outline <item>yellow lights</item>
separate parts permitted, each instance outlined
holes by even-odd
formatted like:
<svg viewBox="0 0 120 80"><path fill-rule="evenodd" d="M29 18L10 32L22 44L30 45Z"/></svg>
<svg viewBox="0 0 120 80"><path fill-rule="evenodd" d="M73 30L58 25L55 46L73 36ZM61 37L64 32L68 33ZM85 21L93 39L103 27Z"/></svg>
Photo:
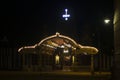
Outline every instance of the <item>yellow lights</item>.
<svg viewBox="0 0 120 80"><path fill-rule="evenodd" d="M58 64L59 64L59 55L56 55L55 58L55 63Z"/></svg>
<svg viewBox="0 0 120 80"><path fill-rule="evenodd" d="M26 53L24 52L28 53L26 52L30 53L28 52L33 53L37 50L34 48L36 48L42 45L45 46L46 46L53 49L57 49L57 47L63 48L63 53L69 53L69 51L70 53L69 48L72 48L72 51L78 51L78 53L83 52L87 53L88 54L97 54L98 53L98 49L94 47L88 46L84 46L77 43L72 39L71 38L60 34L61 33L56 32L56 34L48 37L42 40L38 43L32 46L25 46L18 49L18 52L21 53ZM62 41L62 44L59 44L52 41L53 39L54 38L62 38L64 41L64 38L66 42L63 43ZM56 55L56 62L59 62L59 57L60 56ZM106 19L105 22L108 23L111 21L108 19Z"/></svg>
<svg viewBox="0 0 120 80"><path fill-rule="evenodd" d="M59 32L55 32L57 33L55 34L59 36L61 34Z"/></svg>
<svg viewBox="0 0 120 80"><path fill-rule="evenodd" d="M33 49L38 45L33 45L35 46L27 46L19 48L18 51L19 52L24 49L32 49L33 47Z"/></svg>
<svg viewBox="0 0 120 80"><path fill-rule="evenodd" d="M85 52L89 54L97 54L98 53L98 49L94 47L88 46L83 46L79 44L78 47L79 47L81 52Z"/></svg>
<svg viewBox="0 0 120 80"><path fill-rule="evenodd" d="M76 57L72 56L72 62L74 65L75 58Z"/></svg>
<svg viewBox="0 0 120 80"><path fill-rule="evenodd" d="M73 43L75 43L73 44L77 46L77 44L74 40L67 36L61 35L59 34L61 33L56 32L56 34L48 37L42 40L38 43L38 47L40 45L45 41L56 37L63 38L69 40ZM69 44L69 46L70 46L70 45Z"/></svg>
<svg viewBox="0 0 120 80"><path fill-rule="evenodd" d="M105 19L104 22L106 24L108 24L110 21L110 19Z"/></svg>

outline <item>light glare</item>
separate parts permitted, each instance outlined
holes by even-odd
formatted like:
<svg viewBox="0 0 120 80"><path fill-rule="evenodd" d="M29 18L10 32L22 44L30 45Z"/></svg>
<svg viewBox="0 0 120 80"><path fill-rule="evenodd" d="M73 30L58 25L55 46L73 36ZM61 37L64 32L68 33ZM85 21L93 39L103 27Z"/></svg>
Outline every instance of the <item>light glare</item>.
<svg viewBox="0 0 120 80"><path fill-rule="evenodd" d="M107 25L110 21L109 19L105 19L104 21Z"/></svg>

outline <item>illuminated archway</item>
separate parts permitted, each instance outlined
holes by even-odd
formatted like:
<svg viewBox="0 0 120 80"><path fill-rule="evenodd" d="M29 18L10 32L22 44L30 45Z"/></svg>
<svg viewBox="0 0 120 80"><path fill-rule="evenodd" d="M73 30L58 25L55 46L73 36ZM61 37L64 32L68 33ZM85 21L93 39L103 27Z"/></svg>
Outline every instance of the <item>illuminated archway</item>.
<svg viewBox="0 0 120 80"><path fill-rule="evenodd" d="M75 58L76 58L75 56L77 55L86 53L91 55L91 69L93 72L93 55L98 53L98 49L94 47L88 46L83 46L80 44L79 44L75 41L69 37L68 36L60 35L61 34L57 32L56 34L45 38L38 43L32 46L26 46L19 48L18 52L22 54L23 62L23 69L26 64L25 65L25 61L27 57L25 57L27 52L27 55L32 54L39 56L39 59L37 60L38 64L38 68L41 64L41 66L46 65L46 66L48 65L53 67L54 65L54 69L56 67L59 67L61 70L63 66L72 66L76 60ZM32 66L32 62L27 62L29 63L26 65L29 67L28 65L30 63L31 67ZM31 57L28 59L31 59L30 61L32 61L32 59Z"/></svg>
<svg viewBox="0 0 120 80"><path fill-rule="evenodd" d="M74 50L78 49L77 52L77 53L84 52L88 53L89 54L96 54L98 51L98 49L94 47L88 46L83 46L77 43L75 42L77 41L75 41L69 37L68 36L60 35L61 34L57 32L56 34L45 38L38 43L32 46L26 46L19 48L18 52L23 53L34 53L35 55L36 51L36 48L42 46L44 46L55 49L57 47L64 48L66 45L66 47L70 47Z"/></svg>

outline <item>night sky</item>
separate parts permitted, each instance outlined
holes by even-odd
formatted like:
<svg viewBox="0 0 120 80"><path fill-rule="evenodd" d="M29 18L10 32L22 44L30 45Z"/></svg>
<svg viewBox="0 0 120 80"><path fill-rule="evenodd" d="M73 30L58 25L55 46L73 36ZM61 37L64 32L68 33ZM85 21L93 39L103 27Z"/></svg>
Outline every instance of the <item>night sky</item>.
<svg viewBox="0 0 120 80"><path fill-rule="evenodd" d="M70 36L71 37L77 41L79 43L83 41L83 42L89 40L85 37L88 33L92 40L94 35L95 37L97 30L96 32L96 27L98 27L105 26L103 22L104 18L108 18L107 17L111 19L113 18L113 1L111 0L42 0L19 0L13 1L9 0L11 1L3 1L1 7L1 13L0 17L1 21L0 28L0 40L1 42L4 41L4 37L8 38L7 39L7 42L10 43L14 44L15 46L32 45L39 42L42 39L48 36L55 34L57 31L64 35ZM62 14L64 14L64 9L67 8L68 10L68 12L71 16L68 21L66 21L62 18Z"/></svg>

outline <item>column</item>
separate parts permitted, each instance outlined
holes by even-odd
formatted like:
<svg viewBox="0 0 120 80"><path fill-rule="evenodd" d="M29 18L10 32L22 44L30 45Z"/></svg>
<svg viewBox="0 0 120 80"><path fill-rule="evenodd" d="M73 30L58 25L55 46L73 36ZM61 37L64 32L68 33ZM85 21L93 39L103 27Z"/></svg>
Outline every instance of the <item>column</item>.
<svg viewBox="0 0 120 80"><path fill-rule="evenodd" d="M25 54L22 54L22 67L24 71L25 65Z"/></svg>
<svg viewBox="0 0 120 80"><path fill-rule="evenodd" d="M91 55L91 74L94 74L94 57L95 56Z"/></svg>
<svg viewBox="0 0 120 80"><path fill-rule="evenodd" d="M106 61L105 58L106 60L106 55L104 53L103 56L103 70L107 69L106 68Z"/></svg>
<svg viewBox="0 0 120 80"><path fill-rule="evenodd" d="M100 52L99 57L99 71L101 74L102 66L102 54Z"/></svg>
<svg viewBox="0 0 120 80"><path fill-rule="evenodd" d="M29 68L31 72L33 70L32 61L32 54L30 54L29 59L30 61L29 62L30 68Z"/></svg>
<svg viewBox="0 0 120 80"><path fill-rule="evenodd" d="M38 60L38 65L37 69L38 71L40 67L41 69L42 61L42 57L41 53L38 53L38 57L39 55Z"/></svg>

